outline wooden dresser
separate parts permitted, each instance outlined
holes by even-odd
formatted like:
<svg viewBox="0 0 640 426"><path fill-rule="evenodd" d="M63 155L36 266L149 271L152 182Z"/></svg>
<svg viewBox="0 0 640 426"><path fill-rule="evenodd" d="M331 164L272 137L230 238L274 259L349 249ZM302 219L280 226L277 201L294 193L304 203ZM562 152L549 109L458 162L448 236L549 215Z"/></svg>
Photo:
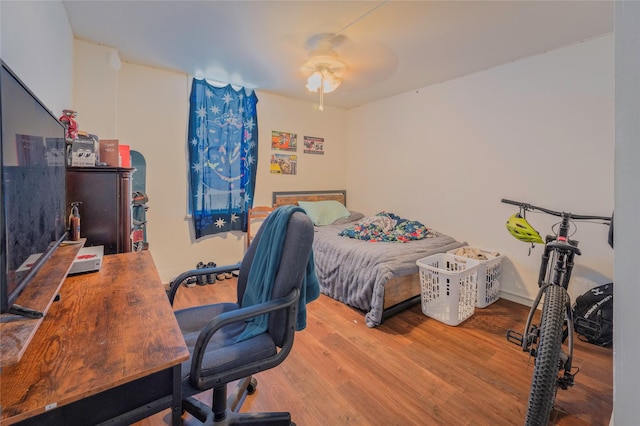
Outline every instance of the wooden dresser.
<svg viewBox="0 0 640 426"><path fill-rule="evenodd" d="M67 167L67 202L69 211L71 202L78 201L82 203L79 207L81 219L81 228L80 235L87 240L85 246L92 246L103 245L105 255L132 251L131 235L132 229L132 208L131 204L132 190L132 175L135 169L115 167Z"/></svg>

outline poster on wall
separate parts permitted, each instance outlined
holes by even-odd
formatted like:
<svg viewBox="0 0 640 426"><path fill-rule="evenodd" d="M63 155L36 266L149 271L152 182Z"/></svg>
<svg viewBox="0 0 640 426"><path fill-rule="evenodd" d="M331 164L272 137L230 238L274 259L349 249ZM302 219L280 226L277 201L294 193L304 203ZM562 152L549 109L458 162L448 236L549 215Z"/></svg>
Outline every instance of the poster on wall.
<svg viewBox="0 0 640 426"><path fill-rule="evenodd" d="M270 172L274 174L291 175L297 175L297 155L283 154L272 154L271 158L270 167Z"/></svg>
<svg viewBox="0 0 640 426"><path fill-rule="evenodd" d="M323 149L324 142L324 138L313 137L309 136L304 136L303 139L304 149L304 153L324 155L324 147Z"/></svg>
<svg viewBox="0 0 640 426"><path fill-rule="evenodd" d="M297 152L297 134L286 132L272 131L272 150L290 151Z"/></svg>

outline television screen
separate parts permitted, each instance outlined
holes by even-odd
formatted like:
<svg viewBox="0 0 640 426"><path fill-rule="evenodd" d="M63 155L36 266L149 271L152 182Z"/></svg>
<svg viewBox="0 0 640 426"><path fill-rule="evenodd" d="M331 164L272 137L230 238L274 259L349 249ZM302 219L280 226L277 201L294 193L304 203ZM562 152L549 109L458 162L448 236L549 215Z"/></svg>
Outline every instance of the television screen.
<svg viewBox="0 0 640 426"><path fill-rule="evenodd" d="M1 159L2 185L0 191L0 216L2 253L0 260L0 312L7 312L19 294L54 250L66 236L66 155L65 128L60 122L19 79L3 61L0 73Z"/></svg>

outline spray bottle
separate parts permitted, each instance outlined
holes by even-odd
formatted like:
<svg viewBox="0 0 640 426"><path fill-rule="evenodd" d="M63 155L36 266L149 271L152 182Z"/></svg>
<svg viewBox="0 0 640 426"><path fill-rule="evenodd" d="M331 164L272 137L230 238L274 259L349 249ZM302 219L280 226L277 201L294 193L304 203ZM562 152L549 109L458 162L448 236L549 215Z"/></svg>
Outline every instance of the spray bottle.
<svg viewBox="0 0 640 426"><path fill-rule="evenodd" d="M71 212L69 218L69 225L70 239L73 241L78 241L80 238L80 216L78 206L82 202L71 202Z"/></svg>

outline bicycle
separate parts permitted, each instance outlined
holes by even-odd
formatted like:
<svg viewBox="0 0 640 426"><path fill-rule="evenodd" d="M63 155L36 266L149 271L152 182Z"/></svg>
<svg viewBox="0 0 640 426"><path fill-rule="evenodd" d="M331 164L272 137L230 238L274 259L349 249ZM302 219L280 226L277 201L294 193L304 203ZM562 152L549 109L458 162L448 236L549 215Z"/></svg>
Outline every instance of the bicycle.
<svg viewBox="0 0 640 426"><path fill-rule="evenodd" d="M538 280L539 291L529 312L523 333L508 329L506 337L509 342L520 346L524 352L528 352L534 359L534 368L526 415L526 425L536 426L548 423L555 400L558 388L565 390L574 385L574 378L580 370L572 368L574 335L574 322L568 288L574 263L574 257L581 254L577 241L570 239L570 227L574 221L589 220L604 221L604 225L611 225L612 217L584 215L578 215L567 212L558 212L526 203L502 199L503 203L514 205L520 207L520 212L513 215L507 223L507 228L518 240L545 245ZM558 217L562 220L551 228L555 235L548 235L544 241L535 229L526 221L525 212L535 210ZM543 295L544 299L539 325L532 322Z"/></svg>

